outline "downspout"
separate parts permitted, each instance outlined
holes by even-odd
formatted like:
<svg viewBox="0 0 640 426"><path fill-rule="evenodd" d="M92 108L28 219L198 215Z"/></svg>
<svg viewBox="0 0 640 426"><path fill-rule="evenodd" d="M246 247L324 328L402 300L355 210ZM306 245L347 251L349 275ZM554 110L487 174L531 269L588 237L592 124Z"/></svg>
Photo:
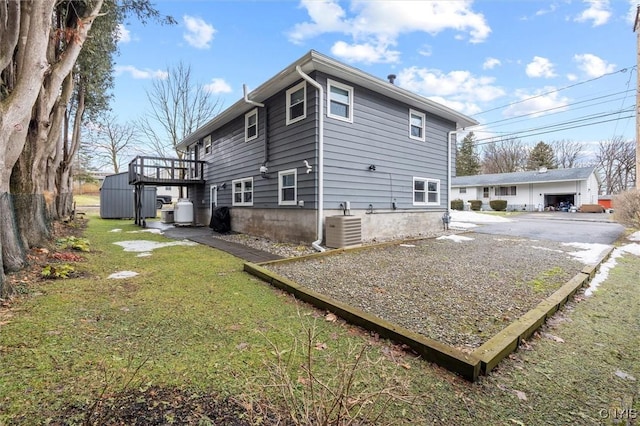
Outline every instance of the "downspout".
<svg viewBox="0 0 640 426"><path fill-rule="evenodd" d="M451 200L451 190L452 168L452 137L457 135L457 131L450 131L447 133L448 139L448 155L447 186L447 199L448 204L446 209L447 215L451 216L450 215L451 211L450 212Z"/></svg>
<svg viewBox="0 0 640 426"><path fill-rule="evenodd" d="M296 70L302 78L308 82L318 90L319 96L319 107L318 111L319 115L318 126L318 163L317 167L318 173L318 202L317 225L317 240L311 244L314 249L320 252L324 252L326 250L320 245L323 239L324 193L323 185L324 165L323 145L324 141L324 116L323 112L324 102L324 91L322 86L308 75L304 73L299 65L296 66Z"/></svg>
<svg viewBox="0 0 640 426"><path fill-rule="evenodd" d="M269 143L268 136L268 111L264 104L262 103L251 100L248 97L248 90L246 84L243 84L244 101L249 104L259 107L264 108L265 117L264 144L264 149L262 166L266 166L269 158L268 141Z"/></svg>

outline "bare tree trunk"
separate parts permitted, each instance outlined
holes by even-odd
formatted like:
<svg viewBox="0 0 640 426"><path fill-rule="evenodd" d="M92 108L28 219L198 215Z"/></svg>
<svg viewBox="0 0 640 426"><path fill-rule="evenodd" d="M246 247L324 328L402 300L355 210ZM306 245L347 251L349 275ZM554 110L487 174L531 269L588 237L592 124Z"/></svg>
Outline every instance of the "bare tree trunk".
<svg viewBox="0 0 640 426"><path fill-rule="evenodd" d="M20 239L18 239L17 226L14 215L13 196L7 192L0 194L0 211L4 212L0 216L0 236L3 242L2 247L2 259L4 267L4 271L10 272L19 270L26 265L26 250Z"/></svg>
<svg viewBox="0 0 640 426"><path fill-rule="evenodd" d="M23 11L20 22L21 37L16 48L15 58L16 68L20 77L7 103L0 103L0 193L15 189L14 207L17 227L10 227L2 234L3 242L4 261L25 254L16 252L6 257L7 250L17 246L11 239L20 239L25 247L39 244L50 235L50 216L44 192L48 158L53 149L47 142L51 131L52 115L63 81L70 74L93 22L102 5L102 0L96 1L86 17L80 17L73 38L65 41L64 52L58 51L61 41L54 37L50 37L52 16L56 0L22 2ZM28 34L23 33L28 27Z"/></svg>

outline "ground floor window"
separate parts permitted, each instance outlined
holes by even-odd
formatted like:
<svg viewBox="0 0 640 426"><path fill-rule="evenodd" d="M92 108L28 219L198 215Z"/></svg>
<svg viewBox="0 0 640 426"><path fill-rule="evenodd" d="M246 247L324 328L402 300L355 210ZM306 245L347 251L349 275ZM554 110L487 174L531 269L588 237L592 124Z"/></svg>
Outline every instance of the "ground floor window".
<svg viewBox="0 0 640 426"><path fill-rule="evenodd" d="M483 187L483 198L489 198L489 187Z"/></svg>
<svg viewBox="0 0 640 426"><path fill-rule="evenodd" d="M278 201L279 205L296 205L297 189L297 174L295 169L290 169L292 170L280 171L278 174L279 181L278 185L279 197Z"/></svg>
<svg viewBox="0 0 640 426"><path fill-rule="evenodd" d="M413 180L413 205L440 205L440 180L434 179L414 177Z"/></svg>
<svg viewBox="0 0 640 426"><path fill-rule="evenodd" d="M253 206L253 178L246 178L242 179L232 180L233 190L233 197L232 206Z"/></svg>
<svg viewBox="0 0 640 426"><path fill-rule="evenodd" d="M495 195L498 196L516 196L516 186L502 186L498 187L495 187Z"/></svg>

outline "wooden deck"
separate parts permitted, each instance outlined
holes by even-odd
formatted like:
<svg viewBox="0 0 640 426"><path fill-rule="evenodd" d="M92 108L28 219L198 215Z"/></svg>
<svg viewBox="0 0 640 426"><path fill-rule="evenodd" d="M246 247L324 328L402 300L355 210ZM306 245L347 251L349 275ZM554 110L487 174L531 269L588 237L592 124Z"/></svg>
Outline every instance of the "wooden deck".
<svg viewBox="0 0 640 426"><path fill-rule="evenodd" d="M196 186L205 184L204 175L204 161L172 158L138 156L129 163L128 172L128 178L129 184L134 186L134 220L135 224L146 227L146 219L143 212L143 205L144 189L145 185L162 186Z"/></svg>
<svg viewBox="0 0 640 426"><path fill-rule="evenodd" d="M146 184L151 185L178 186L185 186L197 184L204 184L204 161L172 158L152 157L148 157L138 156L129 163L128 174L129 172L129 184L134 185Z"/></svg>

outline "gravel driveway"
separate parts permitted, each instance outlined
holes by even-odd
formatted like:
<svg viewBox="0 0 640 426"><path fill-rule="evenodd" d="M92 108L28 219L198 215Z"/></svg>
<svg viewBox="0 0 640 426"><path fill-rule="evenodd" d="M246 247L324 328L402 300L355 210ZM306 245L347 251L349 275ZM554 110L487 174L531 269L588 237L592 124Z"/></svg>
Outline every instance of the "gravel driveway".
<svg viewBox="0 0 640 426"><path fill-rule="evenodd" d="M298 261L266 265L267 268L304 286L414 331L463 350L471 351L502 329L511 321L528 311L585 267L572 253L579 251L574 247L557 242L471 233L462 233L415 241L408 244L376 246Z"/></svg>

